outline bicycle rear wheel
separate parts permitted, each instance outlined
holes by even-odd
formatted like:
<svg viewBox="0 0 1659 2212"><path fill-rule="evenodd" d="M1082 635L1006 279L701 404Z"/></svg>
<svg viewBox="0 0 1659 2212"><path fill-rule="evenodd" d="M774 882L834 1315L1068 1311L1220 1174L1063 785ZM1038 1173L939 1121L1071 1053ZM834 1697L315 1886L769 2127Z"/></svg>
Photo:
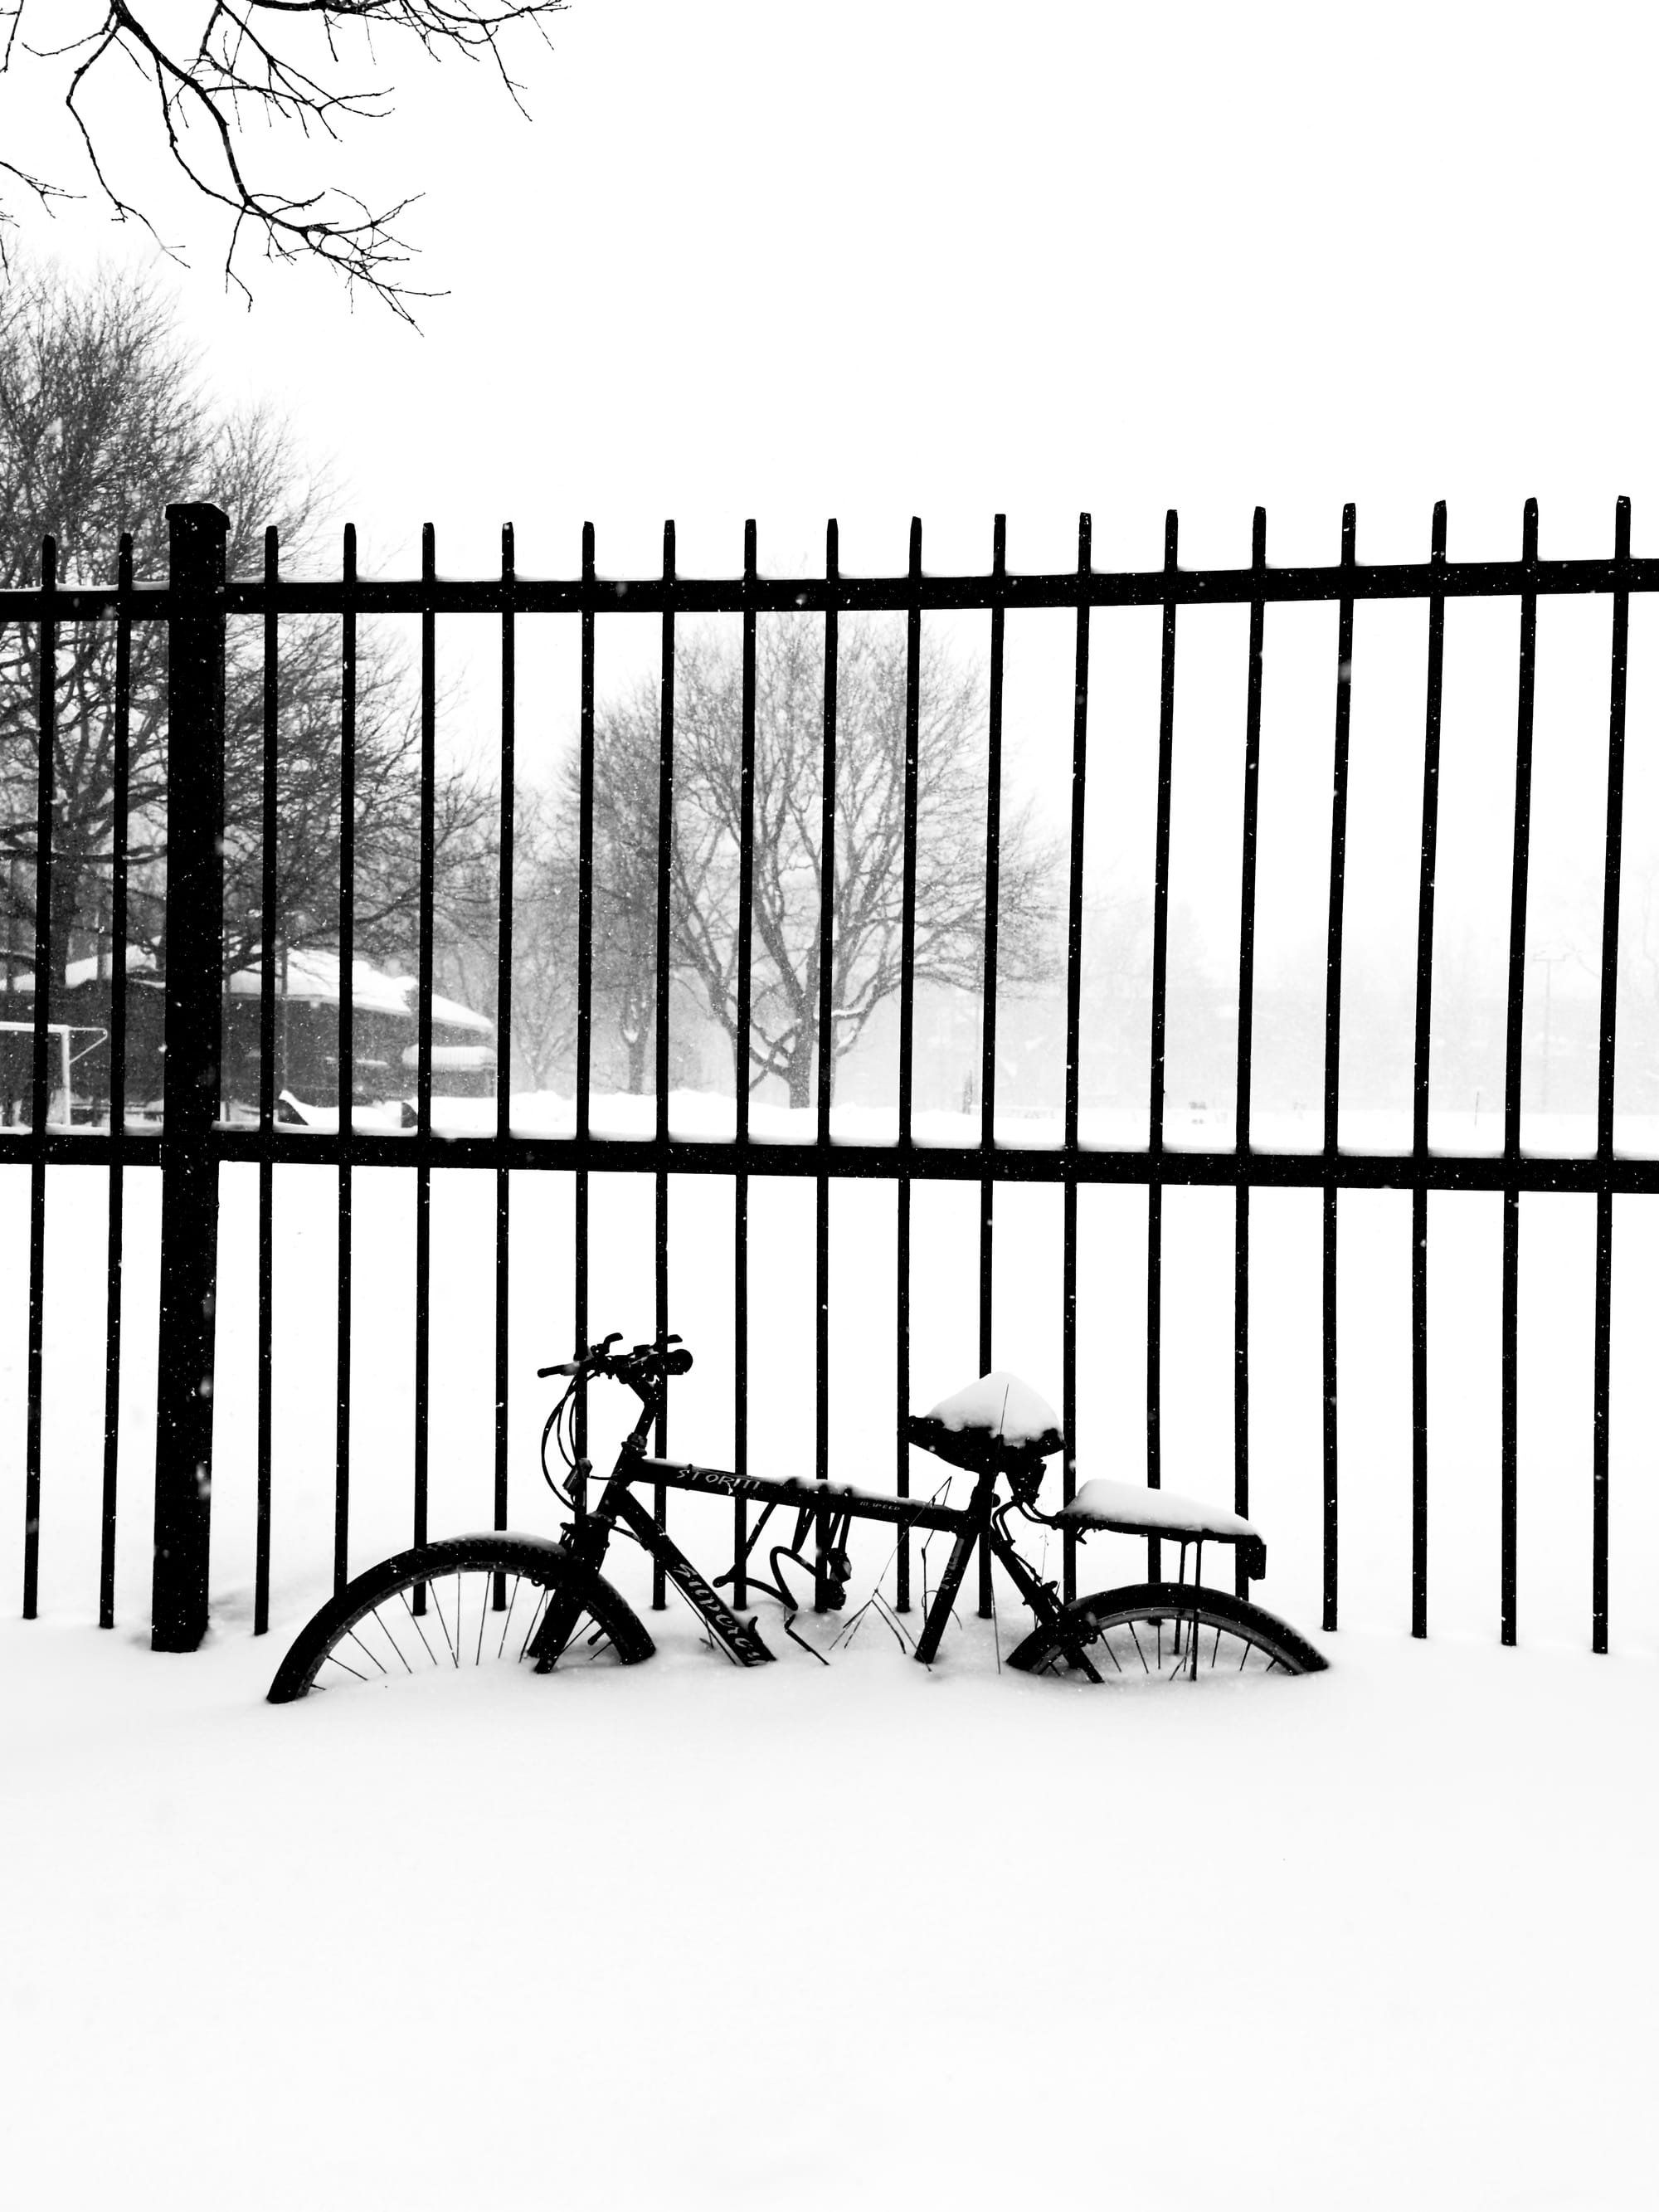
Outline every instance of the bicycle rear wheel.
<svg viewBox="0 0 1659 2212"><path fill-rule="evenodd" d="M601 1576L573 1562L561 1546L540 1539L492 1533L456 1538L411 1548L367 1570L322 1607L296 1637L270 1686L269 1702L287 1702L317 1690L380 1684L436 1670L458 1670L493 1662L532 1665L531 1644L551 1598L578 1589L579 1609L558 1663L564 1669L598 1663L635 1663L652 1655L653 1642L629 1606Z"/></svg>
<svg viewBox="0 0 1659 2212"><path fill-rule="evenodd" d="M1059 1620L1038 1626L1013 1653L1006 1663L1023 1671L1046 1674L1082 1673L1076 1654L1079 1647L1098 1674L1109 1680L1226 1678L1276 1673L1300 1674L1322 1671L1328 1662L1295 1630L1263 1609L1219 1589L1170 1583L1148 1583L1115 1589L1079 1598L1065 1608Z"/></svg>

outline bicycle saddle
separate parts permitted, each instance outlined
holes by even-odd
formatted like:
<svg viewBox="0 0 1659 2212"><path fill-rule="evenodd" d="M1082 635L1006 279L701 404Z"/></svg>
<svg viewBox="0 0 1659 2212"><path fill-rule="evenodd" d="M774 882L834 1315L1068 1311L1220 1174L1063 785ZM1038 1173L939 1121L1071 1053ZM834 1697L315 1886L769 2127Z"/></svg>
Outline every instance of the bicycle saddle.
<svg viewBox="0 0 1659 2212"><path fill-rule="evenodd" d="M906 1427L908 1441L957 1466L975 1472L1029 1465L1064 1448L1064 1438L1057 1415L1038 1393L1016 1376L995 1370L940 1401L926 1414L910 1416Z"/></svg>

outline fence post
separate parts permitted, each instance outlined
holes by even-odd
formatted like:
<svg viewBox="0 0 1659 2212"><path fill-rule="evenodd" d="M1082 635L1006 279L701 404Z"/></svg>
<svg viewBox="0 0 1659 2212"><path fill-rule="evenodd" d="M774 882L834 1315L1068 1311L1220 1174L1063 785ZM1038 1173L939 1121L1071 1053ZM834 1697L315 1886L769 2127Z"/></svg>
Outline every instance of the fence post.
<svg viewBox="0 0 1659 2212"><path fill-rule="evenodd" d="M216 506L169 505L170 572L165 940L165 1063L152 1626L153 1650L194 1650L206 1630L210 1503L218 1165L213 1139L219 1091L222 981L226 515Z"/></svg>

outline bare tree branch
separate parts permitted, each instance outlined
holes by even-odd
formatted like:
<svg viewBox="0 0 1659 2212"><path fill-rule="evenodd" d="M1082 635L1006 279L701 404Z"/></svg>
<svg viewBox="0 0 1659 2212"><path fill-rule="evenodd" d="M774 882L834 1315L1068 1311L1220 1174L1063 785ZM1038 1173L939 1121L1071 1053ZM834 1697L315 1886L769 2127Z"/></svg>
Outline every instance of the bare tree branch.
<svg viewBox="0 0 1659 2212"><path fill-rule="evenodd" d="M738 654L708 630L682 635L676 669L673 817L669 844L672 952L676 970L696 983L750 1086L772 1075L784 1081L793 1106L806 1106L819 1049L819 926L822 876L823 638L820 626L802 617L765 619L757 635L751 1027L739 1040L737 1000L742 682ZM830 1052L837 1060L854 1048L877 1009L900 989L906 663L903 635L851 618L842 623L837 664L838 733ZM985 716L978 673L927 641L921 655L915 971L917 981L977 990L984 961ZM657 902L659 697L650 680L599 713L594 757L594 975L596 1000L643 1037L653 1001ZM1019 809L1005 810L1001 831L998 969L1006 987L1045 973L1044 938L1058 857ZM576 764L565 770L559 866L572 869Z"/></svg>
<svg viewBox="0 0 1659 2212"><path fill-rule="evenodd" d="M177 10L142 0L99 0L88 28L60 46L34 45L21 36L24 17L45 26L52 0L0 0L0 76L23 64L68 75L63 99L97 189L116 222L138 221L162 244L151 218L112 174L85 101L91 88L114 83L141 94L167 158L195 191L228 218L224 279L252 300L237 260L249 237L261 243L268 260L322 262L352 290L360 285L411 324L413 301L439 295L404 279L413 250L398 227L418 195L404 195L374 207L337 185L307 192L255 178L247 156L255 129L308 142L318 136L338 144L344 126L382 119L392 111L393 83L343 79L342 32L359 36L368 65L375 68L374 33L400 34L430 61L455 58L489 65L521 115L524 86L507 69L506 40L523 29L550 45L549 21L566 0L199 0L194 38L181 35ZM15 179L50 213L52 199L81 196L6 161L0 173ZM14 216L0 203L0 267Z"/></svg>
<svg viewBox="0 0 1659 2212"><path fill-rule="evenodd" d="M228 415L212 404L173 332L169 303L141 279L109 274L79 287L50 271L24 270L0 296L0 587L38 581L42 536L53 534L64 583L106 581L122 532L130 533L139 578L166 573L167 503L212 498L230 515L227 562L233 575L261 568L265 525L275 526L285 562L313 553L325 483L304 467L283 423L258 408ZM338 622L297 616L281 623L276 667L278 817L276 916L261 913L264 726L262 624L234 619L227 641L225 962L234 971L273 927L298 940L327 944L338 900L341 849L341 659ZM115 764L116 629L112 621L62 623L56 641L48 950L50 989L59 989L72 962L108 944L108 898L117 836ZM355 726L356 951L408 957L416 936L419 898L420 728L408 668L367 621L358 638ZM38 891L39 626L16 623L0 632L0 927L9 959L32 969ZM166 639L162 625L139 621L130 627L128 853L133 889L130 941L160 953L167 763ZM438 896L475 846L491 800L478 780L453 773L441 779L437 799Z"/></svg>

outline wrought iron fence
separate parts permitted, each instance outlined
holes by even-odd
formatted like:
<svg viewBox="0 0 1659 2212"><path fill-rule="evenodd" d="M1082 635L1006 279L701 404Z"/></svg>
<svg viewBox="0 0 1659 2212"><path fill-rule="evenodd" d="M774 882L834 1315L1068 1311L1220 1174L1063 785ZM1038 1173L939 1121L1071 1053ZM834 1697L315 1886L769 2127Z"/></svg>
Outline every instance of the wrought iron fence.
<svg viewBox="0 0 1659 2212"><path fill-rule="evenodd" d="M257 1630L267 1626L271 1500L273 1170L280 1163L331 1164L339 1219L334 1575L344 1578L349 1529L354 1170L404 1168L415 1180L414 1452L410 1534L428 1535L432 1179L435 1169L483 1168L494 1177L495 1512L505 1526L509 1410L510 1177L516 1170L570 1175L574 1189L574 1329L586 1340L588 1313L590 1179L609 1170L653 1177L655 1317L670 1327L670 1175L729 1178L733 1191L735 1464L748 1459L750 1180L756 1175L807 1177L815 1187L816 1460L828 1473L830 1186L840 1177L890 1180L896 1190L895 1482L908 1490L912 1194L917 1180L946 1178L978 1188L978 1359L990 1366L997 1185L1057 1185L1064 1214L1059 1286L1063 1425L1074 1438L1078 1402L1078 1192L1102 1182L1144 1185L1148 1194L1146 1369L1147 1480L1161 1480L1163 1194L1170 1184L1231 1187L1234 1192L1234 1504L1250 1508L1251 1194L1259 1188L1316 1188L1322 1194L1323 1625L1339 1619L1337 1282L1339 1194L1390 1187L1412 1198L1412 1619L1413 1634L1428 1626L1428 1194L1488 1190L1503 1195L1500 1564L1501 1637L1516 1640L1520 1197L1545 1190L1594 1194L1596 1205L1591 1485L1593 1649L1607 1644L1608 1416L1613 1197L1659 1190L1659 1163L1617 1157L1613 1146L1619 903L1631 594L1659 590L1659 561L1631 553L1629 502L1619 502L1611 558L1544 560L1528 502L1519 559L1454 562L1446 554L1446 513L1436 508L1428 560L1362 563L1346 511L1335 566L1269 568L1264 515L1255 514L1249 568L1183 569L1170 514L1160 569L1097 572L1081 518L1075 568L1064 573L1011 574L997 519L988 574L929 574L914 522L906 574L844 577L830 523L823 575L779 580L759 573L753 525L745 532L743 575L734 580L682 578L667 526L660 574L626 580L601 577L590 526L579 575L548 581L519 576L510 526L497 577L441 578L426 532L420 577L409 582L358 576L352 536L337 579L283 575L274 532L259 578L226 579L223 517L210 507L171 509L172 569L167 583L138 583L125 543L113 587L60 586L48 541L39 590L0 593L0 626L21 626L39 644L34 975L45 977L52 861L57 643L65 624L107 622L118 641L109 921L112 973L125 975L128 929L130 643L137 624L165 623L168 634L164 1111L158 1127L130 1126L125 994L111 998L107 1127L54 1127L48 1110L54 1039L49 991L37 989L31 1018L27 1125L0 1127L0 1162L27 1163L31 1172L23 1612L35 1612L43 1504L41 1386L46 1172L49 1164L94 1163L110 1180L100 1620L112 1620L122 1322L123 1175L134 1164L163 1170L153 1638L161 1648L193 1646L207 1620L216 1248L221 1164L258 1165ZM837 625L848 615L889 612L906 623L902 977L897 1004L897 1132L890 1142L844 1144L831 1137L831 1054L820 1049L812 1134L793 1143L756 1140L747 1085L737 1083L732 1138L688 1137L670 1129L667 1070L671 963L669 838L675 792L675 625L683 617L733 616L741 621L742 710L736 1025L746 1037L753 1016L757 627L770 613L822 620L825 667L818 930L820 1039L830 1034L838 721ZM340 623L339 955L343 979L353 950L357 624L378 614L419 618L421 807L413 1127L376 1130L356 1123L351 993L342 982L337 1128L285 1127L276 1111L277 943L267 929L260 946L258 1117L237 1126L219 1114L226 623L236 617L264 624L263 913L276 912L279 626L285 617L327 616ZM516 643L527 617L560 614L580 624L574 1131L550 1138L514 1132L505 1066L488 1133L434 1134L434 1123L435 626L447 614L498 619L501 676L499 865L510 885L515 823ZM1540 597L1606 593L1612 601L1598 1082L1594 1156L1540 1157L1520 1145L1537 611ZM1503 597L1519 601L1502 1152L1454 1155L1429 1146L1431 1031L1445 608L1449 600ZM1427 605L1411 1147L1382 1156L1342 1151L1338 1142L1353 621L1356 605L1393 599ZM1263 642L1267 608L1314 601L1337 608L1321 1146L1316 1152L1253 1148L1250 1141ZM1177 625L1183 608L1248 608L1234 1141L1209 1150L1165 1145L1166 1042ZM1144 1150L1085 1144L1079 1127L1091 617L1097 609L1162 611L1149 1061L1150 1140ZM1042 1151L997 1142L998 915L1006 621L1012 611L1071 610L1076 619L1065 945L1065 1077L1061 1143ZM915 1134L919 672L924 615L976 609L988 616L990 655L984 857L985 943L976 1143L918 1143ZM654 1129L627 1139L596 1132L592 1118L595 1002L595 622L611 612L655 616L662 630L653 1038L658 1071ZM496 949L497 1032L511 1035L514 969L511 896L502 896ZM910 1561L902 1550L896 1598L908 1603Z"/></svg>

